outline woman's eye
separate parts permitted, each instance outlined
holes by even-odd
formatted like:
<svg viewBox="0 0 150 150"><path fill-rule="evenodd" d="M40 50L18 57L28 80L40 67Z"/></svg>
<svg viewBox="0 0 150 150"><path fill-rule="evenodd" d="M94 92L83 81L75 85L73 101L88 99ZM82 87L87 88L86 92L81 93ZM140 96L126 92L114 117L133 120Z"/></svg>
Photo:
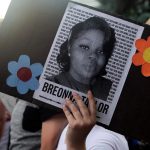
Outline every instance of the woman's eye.
<svg viewBox="0 0 150 150"><path fill-rule="evenodd" d="M104 54L104 51L103 50L99 50L98 49L97 54Z"/></svg>
<svg viewBox="0 0 150 150"><path fill-rule="evenodd" d="M88 50L89 48L89 46L85 45L80 45L80 49L81 48L84 50Z"/></svg>

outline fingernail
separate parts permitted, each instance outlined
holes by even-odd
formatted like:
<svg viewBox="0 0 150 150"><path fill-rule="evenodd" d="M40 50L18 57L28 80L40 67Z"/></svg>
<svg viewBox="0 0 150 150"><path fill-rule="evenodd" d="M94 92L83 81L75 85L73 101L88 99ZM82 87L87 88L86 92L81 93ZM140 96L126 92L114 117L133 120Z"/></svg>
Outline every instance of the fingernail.
<svg viewBox="0 0 150 150"><path fill-rule="evenodd" d="M66 107L65 103L62 107L63 108L65 108Z"/></svg>
<svg viewBox="0 0 150 150"><path fill-rule="evenodd" d="M67 97L66 102L67 103L71 102L70 101Z"/></svg>
<svg viewBox="0 0 150 150"><path fill-rule="evenodd" d="M63 104L63 107L62 107L64 111L67 109L65 104L64 106Z"/></svg>
<svg viewBox="0 0 150 150"><path fill-rule="evenodd" d="M70 98L65 98L66 101L70 100L68 99Z"/></svg>
<svg viewBox="0 0 150 150"><path fill-rule="evenodd" d="M75 92L71 93L74 95L72 96L77 96L79 95Z"/></svg>

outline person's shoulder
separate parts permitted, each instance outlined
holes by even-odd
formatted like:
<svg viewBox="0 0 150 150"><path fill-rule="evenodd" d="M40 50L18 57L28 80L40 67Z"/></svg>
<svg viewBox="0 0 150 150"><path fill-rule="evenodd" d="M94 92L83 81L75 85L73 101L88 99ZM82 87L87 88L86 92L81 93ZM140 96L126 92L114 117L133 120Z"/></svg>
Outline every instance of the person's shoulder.
<svg viewBox="0 0 150 150"><path fill-rule="evenodd" d="M86 150L129 150L127 142L124 136L119 134L106 129L100 126L96 125L95 125L88 135L86 141ZM67 133L68 125L64 128L64 129L61 135L59 140L57 149L60 150L62 149L66 149L65 138Z"/></svg>
<svg viewBox="0 0 150 150"><path fill-rule="evenodd" d="M100 126L96 125L95 125L89 134L87 138L86 143L87 150L89 149L92 150L98 149L107 150L129 150L127 142L124 136L120 134L114 132L106 129Z"/></svg>

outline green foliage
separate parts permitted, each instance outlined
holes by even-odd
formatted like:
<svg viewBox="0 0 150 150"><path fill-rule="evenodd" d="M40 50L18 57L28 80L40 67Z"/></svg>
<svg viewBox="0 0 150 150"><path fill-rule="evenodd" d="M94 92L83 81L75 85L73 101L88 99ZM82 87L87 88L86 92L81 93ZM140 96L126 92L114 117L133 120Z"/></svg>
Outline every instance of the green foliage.
<svg viewBox="0 0 150 150"><path fill-rule="evenodd" d="M150 1L148 0L136 0L133 5L128 8L130 9L126 9L125 13L125 17L126 16L130 18L140 22L145 22L149 17L150 19Z"/></svg>
<svg viewBox="0 0 150 150"><path fill-rule="evenodd" d="M139 22L145 22L149 17L150 19L150 0L99 0L99 1L102 5L101 4L101 9L104 9L110 12L113 12L118 14L121 15L125 16L133 20L135 20Z"/></svg>

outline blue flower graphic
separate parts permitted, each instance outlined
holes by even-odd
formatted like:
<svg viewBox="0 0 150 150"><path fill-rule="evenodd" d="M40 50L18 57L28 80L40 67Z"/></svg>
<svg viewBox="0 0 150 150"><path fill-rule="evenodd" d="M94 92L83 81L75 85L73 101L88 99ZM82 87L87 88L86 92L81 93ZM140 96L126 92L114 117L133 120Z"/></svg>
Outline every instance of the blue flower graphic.
<svg viewBox="0 0 150 150"><path fill-rule="evenodd" d="M31 91L32 90L36 90L39 86L39 82L36 77L37 77L41 74L43 70L43 66L39 63L35 63L31 65L30 64L30 60L29 56L25 55L21 55L19 58L18 62L14 61L10 61L8 64L8 71L12 74L7 78L6 82L8 86L13 87L17 87L17 89L18 93L22 94L26 94L30 88Z"/></svg>

